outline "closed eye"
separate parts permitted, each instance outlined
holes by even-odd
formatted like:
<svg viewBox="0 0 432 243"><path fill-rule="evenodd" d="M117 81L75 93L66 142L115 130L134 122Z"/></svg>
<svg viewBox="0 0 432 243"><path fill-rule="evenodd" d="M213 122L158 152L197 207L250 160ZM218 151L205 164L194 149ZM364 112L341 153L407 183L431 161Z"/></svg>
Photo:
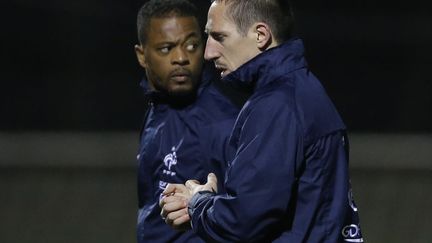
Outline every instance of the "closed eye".
<svg viewBox="0 0 432 243"><path fill-rule="evenodd" d="M210 33L210 36L215 40L218 42L222 42L224 41L226 36L220 33Z"/></svg>

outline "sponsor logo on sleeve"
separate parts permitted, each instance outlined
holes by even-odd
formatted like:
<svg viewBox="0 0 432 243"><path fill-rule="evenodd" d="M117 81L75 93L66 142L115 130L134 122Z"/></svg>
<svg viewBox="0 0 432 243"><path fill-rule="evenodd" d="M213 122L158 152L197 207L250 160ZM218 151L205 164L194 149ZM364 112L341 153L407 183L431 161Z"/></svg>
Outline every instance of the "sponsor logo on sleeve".
<svg viewBox="0 0 432 243"><path fill-rule="evenodd" d="M345 242L352 242L356 243L359 242L363 242L363 237L362 239L361 231L359 226L354 224L352 224L345 226L342 230L342 232L341 232Z"/></svg>

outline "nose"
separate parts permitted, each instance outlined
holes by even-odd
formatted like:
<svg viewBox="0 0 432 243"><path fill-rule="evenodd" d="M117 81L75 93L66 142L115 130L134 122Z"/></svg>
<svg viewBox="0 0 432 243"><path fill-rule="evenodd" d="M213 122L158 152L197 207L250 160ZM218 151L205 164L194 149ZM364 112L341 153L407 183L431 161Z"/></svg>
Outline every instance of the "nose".
<svg viewBox="0 0 432 243"><path fill-rule="evenodd" d="M184 49L180 47L178 47L173 50L171 58L171 62L172 64L185 65L189 64L189 58L186 50L182 50Z"/></svg>
<svg viewBox="0 0 432 243"><path fill-rule="evenodd" d="M210 35L207 39L207 41L205 49L204 56L205 60L209 60L208 61L217 59L219 56L216 46L217 43L216 42Z"/></svg>

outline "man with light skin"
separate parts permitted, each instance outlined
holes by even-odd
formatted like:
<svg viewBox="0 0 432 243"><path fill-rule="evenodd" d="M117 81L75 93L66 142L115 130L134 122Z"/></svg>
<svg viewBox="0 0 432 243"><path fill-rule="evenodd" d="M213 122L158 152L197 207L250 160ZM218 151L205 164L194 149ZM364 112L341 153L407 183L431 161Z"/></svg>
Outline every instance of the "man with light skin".
<svg viewBox="0 0 432 243"><path fill-rule="evenodd" d="M238 116L230 137L229 144L232 151L228 157L228 165L224 181L225 192L217 192L217 176L209 174L205 185L191 179L184 184L171 184L164 190L160 204L162 208L161 214L166 223L177 229L190 229L209 242L363 242L358 217L358 210L353 200L348 168L348 141L345 125L319 81L308 69L304 56L303 42L292 35L293 18L290 3L285 0L215 0L209 9L206 30L208 37L204 57L214 62L224 81L240 88L252 88L253 92Z"/></svg>

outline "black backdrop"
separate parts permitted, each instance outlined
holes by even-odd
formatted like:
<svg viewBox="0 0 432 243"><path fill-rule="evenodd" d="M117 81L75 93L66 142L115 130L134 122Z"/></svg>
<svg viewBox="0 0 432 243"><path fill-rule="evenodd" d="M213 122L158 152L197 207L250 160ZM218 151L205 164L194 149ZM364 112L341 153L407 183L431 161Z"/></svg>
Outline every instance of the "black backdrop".
<svg viewBox="0 0 432 243"><path fill-rule="evenodd" d="M55 1L5 0L2 4L1 56L0 119L0 130L6 131L61 130L138 130L146 107L138 83L143 73L136 61L133 46L136 42L135 18L142 1L132 0L116 1L112 0L98 1L71 0ZM429 73L432 63L432 15L427 11L426 2L417 0L405 3L391 1L359 0L348 1L336 0L321 1L313 0L294 0L298 34L305 40L308 60L312 70L320 78L351 131L394 132L432 132L432 87ZM208 1L196 0L203 10Z"/></svg>

